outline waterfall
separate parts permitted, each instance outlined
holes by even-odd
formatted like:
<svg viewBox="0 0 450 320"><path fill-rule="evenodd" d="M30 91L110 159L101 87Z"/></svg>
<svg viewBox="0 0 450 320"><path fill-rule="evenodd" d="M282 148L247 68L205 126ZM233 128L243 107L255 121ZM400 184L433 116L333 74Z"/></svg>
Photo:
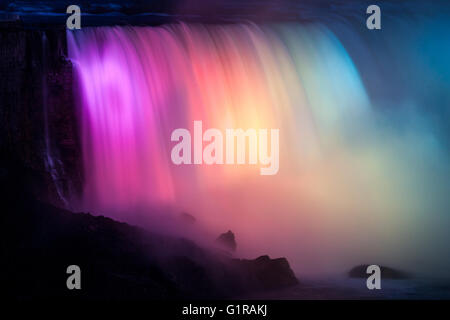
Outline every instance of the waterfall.
<svg viewBox="0 0 450 320"><path fill-rule="evenodd" d="M339 41L325 28L286 27L277 31L250 25L205 27L180 24L157 28L103 28L87 29L74 36L69 32L70 55L75 64L82 87L84 141L87 172L86 194L90 201L121 206L150 201L174 201L177 194L187 192L196 186L182 186L183 174L170 164L170 132L176 128L191 128L193 120L203 120L204 127L225 128L286 128L284 144L292 144L292 151L298 153L293 162L317 157L320 152L320 145L339 138L348 127L345 118L348 113L361 120L370 113L369 101L356 69ZM207 179L198 167L185 174L196 174L191 179ZM240 175L239 169L219 168L224 174ZM338 65L339 73L329 69L332 64ZM319 61L314 54L324 48ZM330 93L326 98L320 92L328 89ZM332 86L337 79L340 83L339 89Z"/></svg>
<svg viewBox="0 0 450 320"><path fill-rule="evenodd" d="M89 210L127 220L139 209L162 207L189 211L214 230L231 229L239 235L245 249L255 253L262 244L270 252L294 251L306 268L309 263L325 268L322 261L357 250L364 258L370 248L371 256L394 256L399 250L412 257L416 246L410 243L410 234L425 216L438 217L448 208L448 201L443 195L449 184L437 177L449 177L447 161L445 122L434 115L445 114L445 101L449 101L448 63L445 57L450 51L447 43L442 52L435 52L438 38L431 35L438 25L448 31L448 24L443 20L400 21L387 16L379 33L368 31L363 23L340 21L303 24L299 23L206 25L180 23L155 27L96 27L67 33L70 58L73 62L78 82L85 178L84 203ZM194 120L202 120L204 128L240 128L245 129L278 128L280 132L280 169L277 175L264 177L258 174L259 167L247 165L204 165L176 166L171 161L171 132L179 127L192 130ZM404 32L418 23L422 27L418 33ZM444 81L438 84L434 79L442 71Z"/></svg>

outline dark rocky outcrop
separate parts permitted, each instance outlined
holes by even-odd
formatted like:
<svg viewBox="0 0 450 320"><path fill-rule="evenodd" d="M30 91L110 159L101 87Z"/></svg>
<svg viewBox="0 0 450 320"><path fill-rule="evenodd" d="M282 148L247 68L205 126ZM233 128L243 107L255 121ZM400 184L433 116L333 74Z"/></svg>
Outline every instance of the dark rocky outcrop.
<svg viewBox="0 0 450 320"><path fill-rule="evenodd" d="M228 250L235 251L236 251L237 246L234 233L230 230L229 231L220 235L219 236L216 240L216 242Z"/></svg>
<svg viewBox="0 0 450 320"><path fill-rule="evenodd" d="M26 211L28 220L7 224L9 228L14 230L8 238L3 239L2 257L2 287L13 297L21 299L46 298L64 299L75 296L84 299L177 299L185 297L196 298L217 298L229 296L235 291L242 292L243 286L236 281L233 285L233 279L237 279L235 270L229 268L216 257L187 240L172 238L156 234L148 233L141 229L103 217L97 217L84 213L75 214L40 203L34 203L33 207ZM65 286L66 268L73 264L80 266L82 273L82 291L69 291Z"/></svg>
<svg viewBox="0 0 450 320"><path fill-rule="evenodd" d="M65 31L63 27L48 29L25 28L19 20L0 22L0 94L0 168L8 171L11 163L22 171L27 181L26 185L38 199L60 206L64 206L69 197L80 193L82 182L82 159L72 85L72 65L66 58L66 49Z"/></svg>
<svg viewBox="0 0 450 320"><path fill-rule="evenodd" d="M33 196L23 187L27 180L23 178L20 170L14 172L10 171L0 172L0 202L2 206L1 224L0 285L10 298L19 299L63 299L67 298L92 299L207 299L236 297L250 291L283 287L296 281L285 259L271 259L264 257L253 260L234 260L225 255L202 248L190 240L157 234L101 216L95 216L85 213L74 213L34 200ZM66 290L66 268L74 264L80 266L82 274L81 284L82 290Z"/></svg>
<svg viewBox="0 0 450 320"><path fill-rule="evenodd" d="M181 220L188 224L195 224L196 220L196 218L192 215L186 212L182 212L180 215Z"/></svg>
<svg viewBox="0 0 450 320"><path fill-rule="evenodd" d="M409 273L389 267L384 266L380 266L381 274L381 278L388 279L408 279L412 277ZM352 278L366 278L369 276L366 271L369 265L359 265L354 267L349 271L348 276Z"/></svg>
<svg viewBox="0 0 450 320"><path fill-rule="evenodd" d="M264 255L253 260L239 259L234 260L239 267L243 269L245 276L251 284L248 285L257 289L275 289L297 285L298 281L287 260L284 258L271 259L268 255Z"/></svg>

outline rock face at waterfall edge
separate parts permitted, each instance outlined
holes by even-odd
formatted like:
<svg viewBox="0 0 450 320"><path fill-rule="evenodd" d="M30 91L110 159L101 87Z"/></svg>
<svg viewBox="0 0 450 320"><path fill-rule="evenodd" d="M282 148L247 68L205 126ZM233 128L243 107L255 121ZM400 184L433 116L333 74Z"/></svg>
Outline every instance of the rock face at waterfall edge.
<svg viewBox="0 0 450 320"><path fill-rule="evenodd" d="M19 19L12 21L0 21L0 96L0 171L8 171L12 166L22 172L22 178L27 180L26 187L38 199L60 206L64 204L62 200L65 196L80 194L82 182L82 158L73 90L73 71L71 62L66 59L67 51L64 26L50 28L25 28Z"/></svg>
<svg viewBox="0 0 450 320"><path fill-rule="evenodd" d="M62 299L76 297L82 299L171 299L196 298L203 299L236 297L246 293L260 290L281 288L298 283L286 259L270 259L267 255L253 260L242 260L232 259L223 253L207 250L189 240L153 233L143 229L100 216L95 216L85 213L73 213L38 201L24 192L20 172L11 175L0 175L0 202L2 206L2 240L0 276L3 290L7 291L11 298L20 299L42 298L47 299ZM67 267L74 264L80 266L82 290L66 290L67 272Z"/></svg>
<svg viewBox="0 0 450 320"><path fill-rule="evenodd" d="M382 279L408 279L412 278L412 275L406 272L389 267L384 266L380 266L381 276ZM366 271L369 265L359 265L354 267L349 271L348 276L351 278L366 278L369 276Z"/></svg>

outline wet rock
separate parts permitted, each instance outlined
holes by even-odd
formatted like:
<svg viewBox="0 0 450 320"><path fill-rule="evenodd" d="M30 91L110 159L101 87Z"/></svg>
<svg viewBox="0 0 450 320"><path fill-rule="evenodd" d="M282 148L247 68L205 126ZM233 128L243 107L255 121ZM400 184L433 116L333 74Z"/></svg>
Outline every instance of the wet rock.
<svg viewBox="0 0 450 320"><path fill-rule="evenodd" d="M234 233L230 230L229 231L220 235L216 240L216 242L227 249L232 251L236 251L237 246Z"/></svg>
<svg viewBox="0 0 450 320"><path fill-rule="evenodd" d="M197 298L224 298L247 290L239 282L239 270L231 268L228 263L189 240L156 234L106 217L92 215L85 213L74 213L29 199L25 202L18 199L17 204L11 207L4 222L8 232L3 232L4 246L0 251L2 263L0 279L4 288L15 298L45 298L57 297L61 299L77 296L82 299L164 299ZM85 274L82 281L86 284L81 291L75 293L65 288L66 275L65 270L70 264L77 264Z"/></svg>
<svg viewBox="0 0 450 320"><path fill-rule="evenodd" d="M409 273L389 267L384 266L380 266L381 274L381 278L388 279L408 279L412 277ZM366 272L369 265L358 265L353 268L349 271L348 276L351 278L366 278L370 275Z"/></svg>
<svg viewBox="0 0 450 320"><path fill-rule="evenodd" d="M73 94L73 72L71 62L66 59L67 53L65 31L64 26L51 29L25 28L20 21L0 21L0 72L2 76L0 80L0 152L2 156L0 160L0 167L7 168L11 162L27 181L27 186L38 199L60 206L65 206L70 195L79 196L82 188L82 161L77 120Z"/></svg>
<svg viewBox="0 0 450 320"><path fill-rule="evenodd" d="M287 260L284 258L271 259L268 255L264 255L253 260L241 259L234 259L235 263L242 269L244 275L249 283L248 285L257 289L261 289L265 290L270 289L278 289L299 284L298 281Z"/></svg>
<svg viewBox="0 0 450 320"><path fill-rule="evenodd" d="M180 215L180 216L182 220L183 221L188 224L194 224L196 222L196 218L192 215L186 212L182 212Z"/></svg>
<svg viewBox="0 0 450 320"><path fill-rule="evenodd" d="M0 280L3 288L15 299L48 298L71 299L75 296L82 299L200 299L233 298L254 291L282 287L297 282L286 259L270 259L267 255L254 260L235 260L211 250L200 247L191 240L154 233L128 224L115 221L110 218L82 213L75 213L33 200L33 193L24 193L23 183L27 181L18 178L18 173L5 172L0 175L1 181L5 183L0 185L0 200L4 209L2 217L3 242L0 251ZM72 264L78 264L84 274L82 282L86 284L82 290L71 291L66 289L66 267Z"/></svg>

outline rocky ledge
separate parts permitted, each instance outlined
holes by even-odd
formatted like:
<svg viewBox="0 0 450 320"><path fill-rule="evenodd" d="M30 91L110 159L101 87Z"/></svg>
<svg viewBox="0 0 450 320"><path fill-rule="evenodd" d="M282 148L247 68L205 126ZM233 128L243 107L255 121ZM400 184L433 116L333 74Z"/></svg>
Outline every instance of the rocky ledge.
<svg viewBox="0 0 450 320"><path fill-rule="evenodd" d="M253 260L241 259L235 259L234 262L241 269L249 283L249 287L256 289L262 289L264 290L277 289L297 285L298 281L290 267L287 259L283 258L272 259L267 255L265 255Z"/></svg>
<svg viewBox="0 0 450 320"><path fill-rule="evenodd" d="M389 267L384 266L380 266L381 276L384 279L409 279L412 277L409 273ZM349 271L348 276L351 278L366 278L369 276L366 271L369 265L359 265L354 267Z"/></svg>
<svg viewBox="0 0 450 320"><path fill-rule="evenodd" d="M104 217L83 213L73 213L36 200L23 193L22 185L18 180L18 174L8 181L7 174L1 176L0 199L3 209L1 217L3 233L0 258L2 262L0 276L2 287L12 298L25 299L39 298L52 299L78 298L83 299L208 299L231 298L257 290L277 289L296 284L297 280L286 259L271 259L266 255L253 260L238 260L224 254L203 248L189 240L158 234ZM81 270L81 290L68 290L66 286L67 275L66 270L69 265L78 265Z"/></svg>

